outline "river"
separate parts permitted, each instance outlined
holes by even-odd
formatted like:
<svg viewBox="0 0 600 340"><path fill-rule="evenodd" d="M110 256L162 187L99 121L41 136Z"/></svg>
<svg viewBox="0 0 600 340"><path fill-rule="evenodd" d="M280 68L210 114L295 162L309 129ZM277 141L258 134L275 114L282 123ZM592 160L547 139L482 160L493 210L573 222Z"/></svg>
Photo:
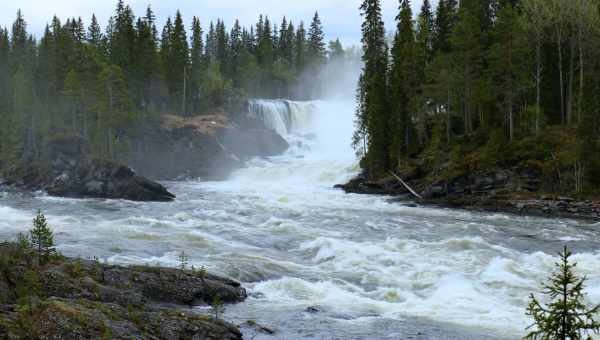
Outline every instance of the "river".
<svg viewBox="0 0 600 340"><path fill-rule="evenodd" d="M27 230L37 208L46 213L61 252L68 256L97 257L115 263L178 266L177 254L183 250L190 255L193 266L241 280L251 295L245 303L228 307L225 318L237 323L250 319L278 330L274 336L259 334L254 339L515 339L522 336L530 322L524 313L529 293L539 291L539 283L554 267L555 255L565 243L575 250L578 273L588 275L587 289L589 302L600 302L600 226L571 220L548 219L409 206L391 202L388 197L348 195L331 187L352 177L359 169L350 143L354 108L352 101L299 103L276 101L255 101L253 112L290 142L291 149L283 156L252 160L225 182L188 181L163 183L178 197L174 203L144 203L114 200L77 200L10 192L2 193L0 199L0 238L11 239L17 232ZM246 339L255 336L252 330L245 329Z"/></svg>

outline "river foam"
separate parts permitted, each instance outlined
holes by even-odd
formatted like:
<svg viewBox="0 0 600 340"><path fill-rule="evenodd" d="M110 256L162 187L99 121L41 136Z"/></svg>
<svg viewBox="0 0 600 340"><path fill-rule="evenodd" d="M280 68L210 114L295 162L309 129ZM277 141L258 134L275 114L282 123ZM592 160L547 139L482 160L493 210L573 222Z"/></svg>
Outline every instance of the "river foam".
<svg viewBox="0 0 600 340"><path fill-rule="evenodd" d="M403 206L383 197L344 194L332 187L358 174L357 161L350 146L354 109L352 101L338 101L305 103L262 101L262 111L272 128L284 135L292 147L282 156L252 160L225 182L169 182L164 184L179 197L174 203L147 203L105 200L70 200L37 195L33 197L7 192L0 197L0 236L6 239L27 230L37 209L42 209L47 215L60 250L70 256L99 257L115 263L178 266L178 254L183 250L190 256L190 265L241 280L251 295L246 303L227 307L227 317L237 322L253 319L278 329L276 337L260 336L256 339L310 339L333 338L362 339L513 339L521 337L531 321L525 316L528 294L541 290L539 284L554 267L558 252L565 243L577 252L578 272L588 276L588 298L590 302L600 303L600 233L595 225L585 225L575 221L512 216L443 209Z"/></svg>

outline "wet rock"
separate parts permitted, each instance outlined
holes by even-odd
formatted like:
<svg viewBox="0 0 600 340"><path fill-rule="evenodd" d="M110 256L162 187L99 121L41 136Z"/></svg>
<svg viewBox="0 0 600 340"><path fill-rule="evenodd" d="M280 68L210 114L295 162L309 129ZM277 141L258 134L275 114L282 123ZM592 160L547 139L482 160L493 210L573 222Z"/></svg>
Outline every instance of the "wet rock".
<svg viewBox="0 0 600 340"><path fill-rule="evenodd" d="M398 196L407 194L408 190L393 177L388 177L375 181L369 180L364 174L352 179L349 183L335 185L334 188L343 190L347 193L369 194L386 195Z"/></svg>
<svg viewBox="0 0 600 340"><path fill-rule="evenodd" d="M314 314L321 312L321 308L318 306L310 306L305 309L305 312L309 313Z"/></svg>
<svg viewBox="0 0 600 340"><path fill-rule="evenodd" d="M166 115L162 116L160 124L151 125L145 128L144 133L136 138L134 144L134 149L123 161L135 169L144 176L161 180L178 180L188 178L199 178L205 180L222 180L227 178L231 172L243 166L244 161L252 157L266 157L278 155L286 151L290 145L274 131L247 123L250 126L241 126L237 123L232 121L228 115L222 112L216 114L183 118L179 116Z"/></svg>
<svg viewBox="0 0 600 340"><path fill-rule="evenodd" d="M90 197L95 198L122 199L137 201L157 201L166 202L171 201L176 197L167 191L165 187L160 184L136 175L132 169L114 162L103 160L93 160L79 163L74 169L66 169L57 177L52 182L45 190L51 195L63 197L80 198Z"/></svg>
<svg viewBox="0 0 600 340"><path fill-rule="evenodd" d="M0 268L0 338L13 339L184 339L237 340L243 338L237 327L225 321L215 319L211 316L192 313L180 309L193 304L204 304L218 296L227 304L242 301L246 296L245 290L237 282L206 273L183 272L178 269L146 267L126 267L102 264L96 261L68 259L57 259L41 268L34 268L28 262L29 255L18 250L13 243L0 244L0 256L6 265ZM32 313L21 313L17 307L17 288L23 284L26 272L33 268L39 281L39 289L32 297Z"/></svg>
<svg viewBox="0 0 600 340"><path fill-rule="evenodd" d="M255 334L258 333L262 334L271 335L275 334L277 332L273 329L259 324L256 321L252 320L248 320L240 325L240 327L251 329Z"/></svg>
<svg viewBox="0 0 600 340"><path fill-rule="evenodd" d="M48 163L44 162L36 163L29 162L10 171L6 171L5 182L10 185L29 190L42 190L53 196L76 198L95 198L124 199L138 201L157 201L164 202L171 201L176 197L167 191L165 187L158 183L137 175L132 169L117 162L113 161L90 158L80 137L75 135L67 135L55 138L48 143L46 152L52 161Z"/></svg>
<svg viewBox="0 0 600 340"><path fill-rule="evenodd" d="M283 153L289 148L289 144L281 136L271 129L251 129L227 128L219 131L219 138L222 140L225 147L239 157L243 158L258 157L267 157L279 155Z"/></svg>

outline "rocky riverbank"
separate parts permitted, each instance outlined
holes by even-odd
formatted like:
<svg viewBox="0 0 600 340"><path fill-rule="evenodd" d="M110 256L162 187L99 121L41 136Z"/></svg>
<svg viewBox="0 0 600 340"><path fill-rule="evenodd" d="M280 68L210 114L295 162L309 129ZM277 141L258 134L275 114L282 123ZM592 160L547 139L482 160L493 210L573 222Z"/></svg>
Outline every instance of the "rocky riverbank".
<svg viewBox="0 0 600 340"><path fill-rule="evenodd" d="M413 202L417 204L481 211L510 213L522 215L569 218L588 220L600 220L600 201L588 200L582 200L560 195L544 193L542 189L542 179L535 174L527 171L519 172L508 170L497 170L480 173L474 173L467 177L463 177L448 181L431 181L415 172L403 174L405 182L423 198L417 198L397 179L391 176L378 180L369 180L363 174L344 184L335 187L348 193L386 195L395 197L395 201L404 202Z"/></svg>
<svg viewBox="0 0 600 340"><path fill-rule="evenodd" d="M165 202L172 201L175 197L162 185L147 178L138 175L129 167L114 161L90 158L82 139L74 135L66 135L52 139L45 148L49 159L23 164L10 169L3 169L4 177L3 184L30 191L44 191L53 196L75 198L95 198L124 199L136 201L154 201Z"/></svg>
<svg viewBox="0 0 600 340"><path fill-rule="evenodd" d="M23 162L19 165L1 169L4 177L3 184L29 191L44 191L53 196L75 198L100 198L168 202L176 198L164 186L152 180L178 180L185 179L224 180L235 170L244 166L244 161L253 157L267 157L283 154L289 146L285 139L261 123L243 115L243 119L234 120L229 114L219 112L214 114L191 117L164 115L157 121L149 121L147 125L136 132L120 146L127 150L115 160L95 159L81 136L67 134L53 137L45 147L43 159Z"/></svg>
<svg viewBox="0 0 600 340"><path fill-rule="evenodd" d="M55 258L50 263L40 267L32 264L32 259L13 243L2 243L0 247L0 338L5 339L196 339L232 340L243 339L238 327L220 319L217 305L213 306L212 315L200 315L188 309L193 306L241 302L246 298L246 291L237 282L206 273L202 270L196 271L141 266L135 267L125 267L78 259Z"/></svg>

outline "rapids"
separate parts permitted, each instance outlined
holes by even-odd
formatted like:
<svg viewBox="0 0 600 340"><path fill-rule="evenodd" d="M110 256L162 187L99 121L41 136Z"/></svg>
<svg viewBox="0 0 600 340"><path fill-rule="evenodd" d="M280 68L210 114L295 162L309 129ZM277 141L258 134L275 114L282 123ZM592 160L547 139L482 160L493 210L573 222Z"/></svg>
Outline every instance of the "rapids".
<svg viewBox="0 0 600 340"><path fill-rule="evenodd" d="M125 201L64 199L6 191L0 194L0 238L7 239L28 229L35 211L40 208L46 213L61 251L68 256L99 257L115 263L177 266L177 253L184 249L191 257L191 264L242 281L251 295L245 303L227 307L226 318L237 323L250 319L278 330L274 336L258 335L255 339L514 339L522 337L529 322L524 313L529 293L539 291L539 283L554 267L555 255L565 243L575 250L579 273L588 275L587 290L590 302L600 303L600 226L569 220L558 220L407 206L390 202L387 197L348 195L331 188L358 173L357 163L350 145L354 107L352 101L303 102L255 100L251 104L251 113L288 139L292 148L284 155L267 159L254 159L225 182L168 182L164 184L178 196L174 203L142 203ZM246 328L246 338L256 335Z"/></svg>

